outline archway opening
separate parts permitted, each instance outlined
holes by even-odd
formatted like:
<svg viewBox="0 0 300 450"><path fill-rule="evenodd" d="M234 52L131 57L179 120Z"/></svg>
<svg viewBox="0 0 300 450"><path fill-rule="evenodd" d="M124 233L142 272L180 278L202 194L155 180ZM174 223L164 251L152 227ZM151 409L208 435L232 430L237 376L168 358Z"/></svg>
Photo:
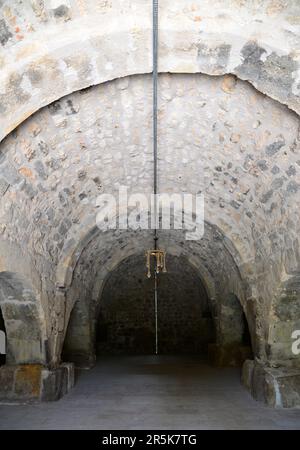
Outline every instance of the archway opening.
<svg viewBox="0 0 300 450"><path fill-rule="evenodd" d="M182 239L182 234L174 233L171 241L168 233L161 234L161 246L167 250L167 273L160 274L158 278L158 353L162 355L175 354L194 354L204 356L223 365L241 365L252 352L249 348L249 333L247 320L250 320L251 337L253 341L253 322L251 312L243 309L247 293L247 284L243 279L238 266L232 255L238 256L230 243L215 226L207 223L204 237L199 241L189 241ZM95 365L96 355L154 355L156 341L155 330L154 283L153 277L148 280L145 253L147 248L152 248L152 235L145 233L138 236L132 231L125 236L121 235L117 238L110 232L100 234L99 230L88 234L89 240L82 251L75 267L71 284L67 294L67 302L69 306L67 313L68 325L63 346L62 357L65 362L74 362L78 367L87 368ZM121 247L116 251L116 244Z"/></svg>
<svg viewBox="0 0 300 450"><path fill-rule="evenodd" d="M98 319L96 323L96 347L97 355L110 354L154 354L156 338L154 296L154 279L146 277L145 259L144 254L127 258L108 276L100 298ZM208 352L208 346L216 340L212 305L205 288L196 270L183 258L168 256L167 261L167 273L160 275L158 279L158 310L157 314L158 326L158 354L196 354L205 357Z"/></svg>

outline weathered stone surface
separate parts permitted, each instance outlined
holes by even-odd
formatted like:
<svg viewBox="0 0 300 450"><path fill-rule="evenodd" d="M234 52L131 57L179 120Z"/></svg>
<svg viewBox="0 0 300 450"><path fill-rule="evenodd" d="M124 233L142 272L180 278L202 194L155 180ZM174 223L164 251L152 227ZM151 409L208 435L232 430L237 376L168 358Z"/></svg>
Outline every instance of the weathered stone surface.
<svg viewBox="0 0 300 450"><path fill-rule="evenodd" d="M65 395L73 388L75 380L74 375L74 365L70 363L65 363L56 369L52 370L44 369L42 373L41 401L54 401L58 400Z"/></svg>
<svg viewBox="0 0 300 450"><path fill-rule="evenodd" d="M23 365L25 366L20 366L16 369L15 376L14 394L16 398L23 399L39 399L40 395L41 383L41 376L42 366L38 365Z"/></svg>
<svg viewBox="0 0 300 450"><path fill-rule="evenodd" d="M238 344L224 345L214 344L209 346L209 358L212 364L217 367L242 367L245 360L252 357L252 352L251 347Z"/></svg>
<svg viewBox="0 0 300 450"><path fill-rule="evenodd" d="M283 376L278 379L278 383L281 397L282 406L286 408L295 407L300 407L300 372L296 372L289 374L288 372L286 376Z"/></svg>
<svg viewBox="0 0 300 450"><path fill-rule="evenodd" d="M259 363L252 361L245 361L243 368L243 372L242 381L245 386L251 393L256 400L262 401L272 407L285 408L300 407L300 402L299 388L300 384L300 371L287 367L275 368L271 368Z"/></svg>
<svg viewBox="0 0 300 450"><path fill-rule="evenodd" d="M0 275L0 306L4 320L7 336L7 362L10 364L20 364L45 363L45 338L42 329L45 325L43 322L42 313L40 309L34 292L29 286L27 281L20 276L9 272L2 272Z"/></svg>
<svg viewBox="0 0 300 450"><path fill-rule="evenodd" d="M6 23L2 18L0 21L0 42L3 47L9 40L13 35L12 34L9 30L9 29Z"/></svg>
<svg viewBox="0 0 300 450"><path fill-rule="evenodd" d="M242 375L241 380L242 378L242 383L250 392L252 385L253 374L254 366L254 361L252 360L245 360L242 367Z"/></svg>
<svg viewBox="0 0 300 450"><path fill-rule="evenodd" d="M9 183L4 179L2 177L0 180L0 196L3 196L6 192L9 187Z"/></svg>
<svg viewBox="0 0 300 450"><path fill-rule="evenodd" d="M9 366L5 365L5 366L0 367L0 399L8 399L13 396L12 395L14 389L15 377L15 366Z"/></svg>
<svg viewBox="0 0 300 450"><path fill-rule="evenodd" d="M0 400L25 401L56 401L64 395L68 393L70 389L74 386L74 365L70 363L64 363L56 369L50 370L40 365L18 365L10 366L6 365L0 368Z"/></svg>
<svg viewBox="0 0 300 450"><path fill-rule="evenodd" d="M0 27L1 60L7 61L4 68L0 103L3 116L1 120L2 128L0 133L1 139L33 112L75 91L83 90L93 85L134 74L151 72L151 2L147 1L126 2L118 0L107 2L100 0L79 7L69 3L51 7L51 3L43 5L36 1L30 3L27 7L16 0L11 0L8 5L11 17L17 16L24 25L17 33L1 18ZM269 14L267 5L270 1L257 3L254 10L245 2L238 4L232 0L223 0L212 6L209 0L196 0L191 7L189 0L166 0L160 7L163 19L160 23L160 68L161 72L224 74L234 74L253 83L258 89L299 112L299 68L295 50L299 45L299 35L288 17L299 17L299 5L294 2L283 2L279 16ZM78 48L84 48L84 56L78 57ZM34 87L34 95L29 94L30 86ZM116 27L118 20L123 26ZM66 121L60 120L63 127ZM274 37L274 27L277 31ZM11 61L17 61L16 66Z"/></svg>

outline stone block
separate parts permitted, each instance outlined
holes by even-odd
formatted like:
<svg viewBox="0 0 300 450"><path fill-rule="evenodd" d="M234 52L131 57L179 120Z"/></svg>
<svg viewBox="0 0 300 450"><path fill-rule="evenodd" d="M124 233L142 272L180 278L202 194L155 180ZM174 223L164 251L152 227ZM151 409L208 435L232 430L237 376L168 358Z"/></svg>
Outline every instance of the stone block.
<svg viewBox="0 0 300 450"><path fill-rule="evenodd" d="M50 401L57 400L61 397L60 392L61 394L62 373L62 370L63 369L59 368L51 371L47 369L43 370L42 377L42 384L41 401Z"/></svg>
<svg viewBox="0 0 300 450"><path fill-rule="evenodd" d="M279 389L281 402L281 406L286 408L293 407L300 407L300 371L297 372L292 372L285 376L279 377L277 381Z"/></svg>
<svg viewBox="0 0 300 450"><path fill-rule="evenodd" d="M75 383L75 367L73 363L62 363L61 366L66 370L67 384L67 393L74 387Z"/></svg>
<svg viewBox="0 0 300 450"><path fill-rule="evenodd" d="M0 399L9 399L12 395L14 387L14 382L15 376L16 366L5 366L7 365L0 367Z"/></svg>
<svg viewBox="0 0 300 450"><path fill-rule="evenodd" d="M242 381L244 385L251 393L256 400L261 401L272 407L279 408L291 408L300 406L300 370L287 367L273 368L265 365L256 361L246 361L243 366Z"/></svg>
<svg viewBox="0 0 300 450"><path fill-rule="evenodd" d="M41 365L34 364L30 365L26 365L4 366L0 368L0 400L19 401L53 401L57 400L67 393L73 388L75 380L74 373L74 365L71 363L64 363L56 369L50 370Z"/></svg>
<svg viewBox="0 0 300 450"><path fill-rule="evenodd" d="M255 363L253 367L252 383L250 386L250 390L252 395L256 400L264 402L266 401L267 394L266 389L266 374L265 370L263 366ZM270 393L270 388L269 391Z"/></svg>
<svg viewBox="0 0 300 450"><path fill-rule="evenodd" d="M75 378L74 373L74 365L71 363L64 363L57 368L52 370L44 369L42 373L41 401L54 401L59 400L63 396L67 394L73 387Z"/></svg>
<svg viewBox="0 0 300 450"><path fill-rule="evenodd" d="M42 365L25 365L23 366L19 366L17 370L16 369L14 391L15 397L22 399L38 399L40 395L41 383L41 377Z"/></svg>

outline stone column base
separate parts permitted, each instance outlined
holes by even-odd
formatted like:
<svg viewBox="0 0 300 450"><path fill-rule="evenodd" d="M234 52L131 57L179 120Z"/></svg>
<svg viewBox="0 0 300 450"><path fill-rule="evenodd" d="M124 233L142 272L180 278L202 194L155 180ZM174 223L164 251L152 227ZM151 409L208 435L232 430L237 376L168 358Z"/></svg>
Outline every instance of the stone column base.
<svg viewBox="0 0 300 450"><path fill-rule="evenodd" d="M252 357L252 352L250 346L234 345L229 345L223 346L216 344L210 344L208 348L208 353L209 359L212 364L217 367L241 367L245 360Z"/></svg>
<svg viewBox="0 0 300 450"><path fill-rule="evenodd" d="M256 361L250 360L246 360L243 366L242 375L242 382L256 400L261 401L272 407L281 408L285 408L300 407L300 369L287 367L274 368L268 367Z"/></svg>
<svg viewBox="0 0 300 450"><path fill-rule="evenodd" d="M74 367L72 363L63 363L58 368L50 370L41 365L29 364L31 365L3 366L0 369L0 400L5 401L53 401L57 400L67 393L74 385Z"/></svg>

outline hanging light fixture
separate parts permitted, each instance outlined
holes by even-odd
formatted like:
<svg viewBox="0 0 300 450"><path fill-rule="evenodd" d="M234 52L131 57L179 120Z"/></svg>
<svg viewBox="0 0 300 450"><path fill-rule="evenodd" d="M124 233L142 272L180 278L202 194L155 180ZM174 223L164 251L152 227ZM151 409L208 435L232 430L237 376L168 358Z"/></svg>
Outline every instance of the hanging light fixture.
<svg viewBox="0 0 300 450"><path fill-rule="evenodd" d="M146 258L147 276L149 278L151 278L151 262L152 256L154 259L154 270L156 275L162 272L162 273L166 273L167 272L166 267L166 252L162 250L156 249L152 250L148 250L146 254Z"/></svg>

